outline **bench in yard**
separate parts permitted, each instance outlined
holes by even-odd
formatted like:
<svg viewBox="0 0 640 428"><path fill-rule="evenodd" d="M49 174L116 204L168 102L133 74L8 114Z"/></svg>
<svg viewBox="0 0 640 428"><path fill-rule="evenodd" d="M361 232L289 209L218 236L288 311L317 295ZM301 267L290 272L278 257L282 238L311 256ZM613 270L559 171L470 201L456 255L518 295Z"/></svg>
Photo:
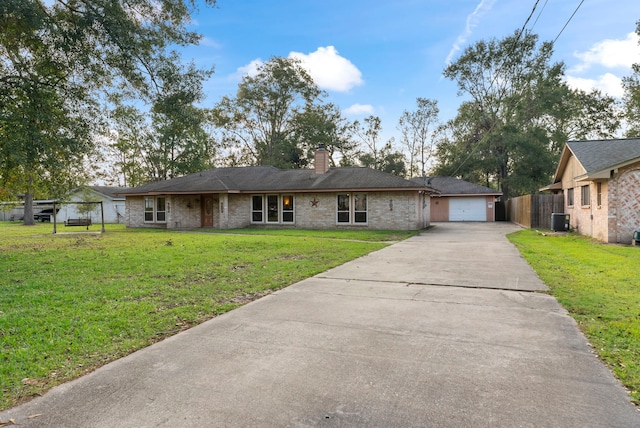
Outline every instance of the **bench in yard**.
<svg viewBox="0 0 640 428"><path fill-rule="evenodd" d="M68 219L64 222L65 226L70 226L68 227L75 226L86 226L86 227L88 231L88 227L92 225L91 219L75 219L69 218L71 219Z"/></svg>

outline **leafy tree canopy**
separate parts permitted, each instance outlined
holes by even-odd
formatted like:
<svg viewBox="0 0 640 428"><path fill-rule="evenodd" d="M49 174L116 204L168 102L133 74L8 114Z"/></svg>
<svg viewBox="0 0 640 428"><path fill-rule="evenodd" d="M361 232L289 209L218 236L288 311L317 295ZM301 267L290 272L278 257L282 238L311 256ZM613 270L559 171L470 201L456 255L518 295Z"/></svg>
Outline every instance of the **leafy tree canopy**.
<svg viewBox="0 0 640 428"><path fill-rule="evenodd" d="M457 82L460 95L464 95L469 99L461 104L457 117L448 124L437 153L439 163L435 173L473 179L501 189L505 197L535 192L551 179L560 150L568 137L583 135L610 135L620 126L613 99L594 92L590 94L569 89L563 80L564 64L551 62L553 47L550 42L538 43L538 37L532 33L516 34L500 40L481 41L467 48L459 58L445 69L444 75Z"/></svg>
<svg viewBox="0 0 640 428"><path fill-rule="evenodd" d="M184 45L197 42L200 36L186 29L196 0L132 0L125 2L106 0L55 0L45 3L39 0L5 0L0 3L0 142L0 184L26 195L25 223L32 223L31 200L35 194L56 196L62 188L71 188L86 178L88 158L94 154L96 135L102 132L104 124L100 119L101 94L109 86L133 93L148 94L154 85L155 67L162 62L167 47L173 44ZM216 0L207 0L208 4L214 5Z"/></svg>

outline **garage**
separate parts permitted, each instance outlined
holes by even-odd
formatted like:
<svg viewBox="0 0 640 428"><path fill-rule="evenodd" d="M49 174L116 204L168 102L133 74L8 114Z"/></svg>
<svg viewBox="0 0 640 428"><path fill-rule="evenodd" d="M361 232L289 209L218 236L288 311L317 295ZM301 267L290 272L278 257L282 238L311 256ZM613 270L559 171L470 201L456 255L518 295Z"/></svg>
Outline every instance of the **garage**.
<svg viewBox="0 0 640 428"><path fill-rule="evenodd" d="M491 222L496 220L495 203L502 193L488 187L482 186L452 177L437 177L423 177L411 179L416 183L428 186L436 190L437 194L431 195L430 212L430 221L435 222L459 222L464 221Z"/></svg>
<svg viewBox="0 0 640 428"><path fill-rule="evenodd" d="M458 221L487 221L486 197L451 197L449 200L449 221L453 222Z"/></svg>

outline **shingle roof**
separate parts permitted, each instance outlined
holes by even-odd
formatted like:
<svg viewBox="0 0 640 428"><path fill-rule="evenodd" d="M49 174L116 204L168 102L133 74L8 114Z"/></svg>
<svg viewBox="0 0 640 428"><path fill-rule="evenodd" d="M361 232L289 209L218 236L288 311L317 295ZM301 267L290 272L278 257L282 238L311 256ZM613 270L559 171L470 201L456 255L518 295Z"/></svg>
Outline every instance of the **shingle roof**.
<svg viewBox="0 0 640 428"><path fill-rule="evenodd" d="M324 174L316 174L310 169L297 169L285 170L270 166L260 166L258 167L240 167L218 168L188 175L170 180L155 182L118 192L123 195L136 194L207 193L264 192L298 191L373 190L431 190L424 185L373 169L352 167L344 168L333 168Z"/></svg>
<svg viewBox="0 0 640 428"><path fill-rule="evenodd" d="M118 195L121 191L129 189L127 188L122 187L104 186L91 186L90 188L97 192L102 194L111 198L118 198Z"/></svg>
<svg viewBox="0 0 640 428"><path fill-rule="evenodd" d="M494 195L498 196L502 195L502 192L483 186L478 185L452 177L442 177L437 176L433 177L425 177L415 178L411 180L418 183L422 183L439 191L441 195Z"/></svg>
<svg viewBox="0 0 640 428"><path fill-rule="evenodd" d="M640 138L634 138L632 139L594 140L590 141L571 141L566 143L568 147L588 173L599 171L612 167L631 160L640 158Z"/></svg>

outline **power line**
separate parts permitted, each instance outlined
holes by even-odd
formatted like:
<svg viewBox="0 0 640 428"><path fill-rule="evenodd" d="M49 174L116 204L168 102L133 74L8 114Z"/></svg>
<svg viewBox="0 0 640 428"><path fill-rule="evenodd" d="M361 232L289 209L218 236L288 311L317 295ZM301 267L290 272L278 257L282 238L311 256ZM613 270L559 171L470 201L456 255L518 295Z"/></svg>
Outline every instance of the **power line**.
<svg viewBox="0 0 640 428"><path fill-rule="evenodd" d="M496 81L506 63L508 58L513 52L516 46L525 30L527 25L534 14L540 1L541 0L536 0L529 15L525 21L521 29L516 34L513 42L506 57L500 66L496 71L488 89L489 91ZM483 134L482 138L477 141L472 149L463 161L461 162L452 175L453 176L461 169L476 151L482 141L486 139L486 136L492 132L495 127L495 123L492 123L488 130Z"/></svg>
<svg viewBox="0 0 640 428"><path fill-rule="evenodd" d="M584 2L584 0L581 0L581 1L578 5L573 13L567 21L556 37L553 42L555 45L555 43L568 25Z"/></svg>
<svg viewBox="0 0 640 428"><path fill-rule="evenodd" d="M545 2L537 16L536 19L533 24L531 28L532 31L533 29L537 23L544 10L545 9L548 2L548 0L545 0Z"/></svg>

